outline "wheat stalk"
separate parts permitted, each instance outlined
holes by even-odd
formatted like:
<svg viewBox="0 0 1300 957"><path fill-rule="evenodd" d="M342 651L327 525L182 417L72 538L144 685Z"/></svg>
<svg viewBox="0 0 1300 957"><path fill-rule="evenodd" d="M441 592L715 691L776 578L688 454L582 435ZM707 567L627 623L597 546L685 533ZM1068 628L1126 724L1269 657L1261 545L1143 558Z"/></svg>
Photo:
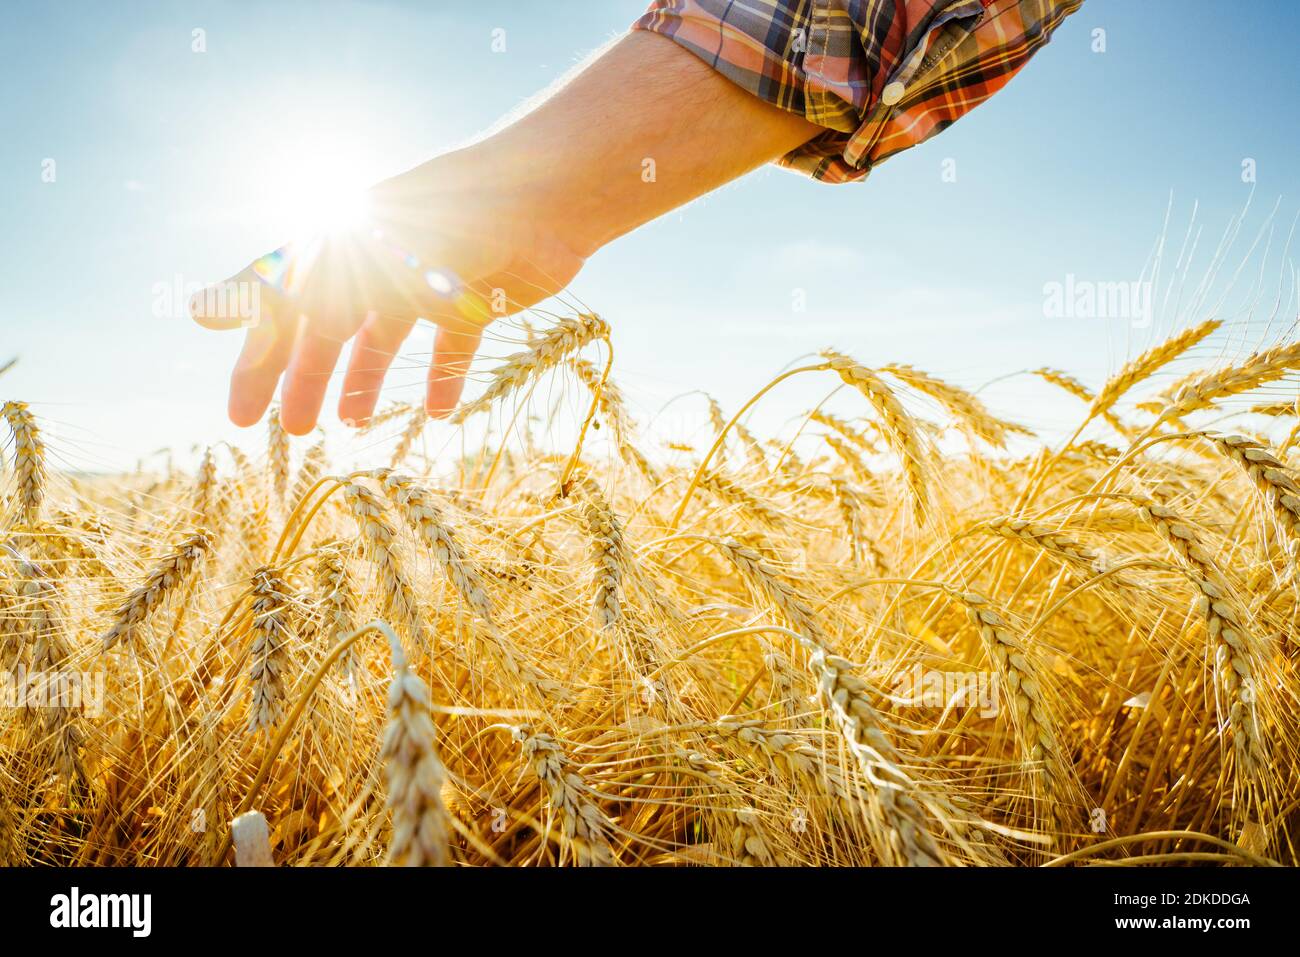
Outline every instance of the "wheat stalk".
<svg viewBox="0 0 1300 957"><path fill-rule="evenodd" d="M395 670L388 694L388 724L384 733L381 754L387 777L387 805L391 813L392 827L388 858L390 864L401 866L447 866L450 862L449 837L450 819L442 798L446 775L436 747L436 730L430 715L430 695L428 687L408 668L399 648L394 648Z"/></svg>
<svg viewBox="0 0 1300 957"><path fill-rule="evenodd" d="M719 472L710 470L701 475L698 485L711 493L724 503L737 506L749 514L769 528L781 528L788 520L786 516L741 485Z"/></svg>
<svg viewBox="0 0 1300 957"><path fill-rule="evenodd" d="M599 628L606 629L614 627L622 618L621 596L627 561L622 524L594 483L588 480L582 483L583 493L580 511L590 542L590 560L593 567L592 598L593 612Z"/></svg>
<svg viewBox="0 0 1300 957"><path fill-rule="evenodd" d="M423 407L414 410L411 414L407 424L397 441L390 459L390 468L397 468L407 459L415 442L423 433L429 418Z"/></svg>
<svg viewBox="0 0 1300 957"><path fill-rule="evenodd" d="M519 388L525 383L557 365L592 341L609 337L609 326L604 320L594 315L581 315L562 320L535 340L529 349L508 356L494 372L484 392L474 401L464 404L450 417L453 424L463 423L468 417L491 406L494 402Z"/></svg>
<svg viewBox="0 0 1300 957"><path fill-rule="evenodd" d="M1150 376L1207 338L1221 326L1221 320L1211 319L1181 331L1163 342L1147 350L1126 364L1104 384L1089 408L1089 418L1095 418L1110 410L1134 385Z"/></svg>
<svg viewBox="0 0 1300 957"><path fill-rule="evenodd" d="M831 482L834 489L841 516L850 544L850 555L854 563L861 563L864 557L873 552L874 548L866 531L863 518L867 503L858 490L847 482L837 478L832 478Z"/></svg>
<svg viewBox="0 0 1300 957"><path fill-rule="evenodd" d="M854 674L852 663L827 651L827 637L808 605L774 572L757 551L734 540L713 540L713 544L727 557L756 592L765 594L785 619L802 635L808 651L809 668L816 680L821 698L841 735L868 780L876 784L872 801L885 826L885 838L892 861L917 867L944 863L947 859L936 842L924 808L913 794L914 785L898 765L896 750L883 730L883 721L869 699L869 686Z"/></svg>
<svg viewBox="0 0 1300 957"><path fill-rule="evenodd" d="M211 550L211 537L205 529L199 529L180 541L174 550L166 556L148 572L142 582L124 599L115 612L113 622L101 639L103 649L108 650L123 640L130 641L140 626L177 591L197 574L201 564Z"/></svg>
<svg viewBox="0 0 1300 957"><path fill-rule="evenodd" d="M811 421L830 429L839 434L842 438L858 448L863 454L870 455L877 454L878 450L874 444L864 435L862 430L849 421L822 410L815 410L807 415Z"/></svg>
<svg viewBox="0 0 1300 957"><path fill-rule="evenodd" d="M1258 714L1258 697L1265 690L1256 677L1258 668L1253 640L1245 625L1242 613L1231 595L1223 575L1209 551L1191 525L1168 506L1146 500L1138 507L1139 515L1150 524L1182 564L1199 593L1197 606L1204 620L1214 657L1214 675L1221 700L1216 699L1237 764L1238 773L1250 791L1262 792L1264 785L1264 764L1267 758L1262 726Z"/></svg>
<svg viewBox="0 0 1300 957"><path fill-rule="evenodd" d="M328 645L336 643L353 628L355 605L347 565L347 550L338 542L320 548L314 574L317 593L321 608L322 625L320 631ZM340 660L340 666L346 676L353 676L356 668L355 654L351 646Z"/></svg>
<svg viewBox="0 0 1300 957"><path fill-rule="evenodd" d="M1239 435L1216 435L1207 433L1203 437L1226 457L1239 466L1256 487L1267 506L1271 508L1279 526L1295 547L1300 545L1300 486L1296 482L1291 471L1261 443Z"/></svg>
<svg viewBox="0 0 1300 957"><path fill-rule="evenodd" d="M1245 361L1221 370L1195 374L1175 389L1168 405L1161 414L1160 421L1171 421L1183 418L1192 412L1210 407L1217 400L1251 390L1280 378L1300 365L1300 342L1287 345L1281 345L1251 355Z"/></svg>
<svg viewBox="0 0 1300 957"><path fill-rule="evenodd" d="M611 866L616 862L608 840L609 822L591 799L594 793L552 736L534 731L529 726L515 726L511 733L519 745L529 766L546 792L552 807L560 814L563 833L579 866Z"/></svg>
<svg viewBox="0 0 1300 957"><path fill-rule="evenodd" d="M386 493L417 536L431 553L437 565L462 600L483 621L483 634L499 653L508 671L528 684L540 697L566 702L570 697L563 685L549 678L529 662L517 660L498 629L491 601L480 571L468 557L428 491L411 479L388 470L376 470L370 475L380 481ZM405 594L400 583L400 568L389 561L387 574L397 576L395 594L400 597ZM387 548L385 561L395 557ZM408 599L402 598L401 604L404 608Z"/></svg>
<svg viewBox="0 0 1300 957"><path fill-rule="evenodd" d="M872 477L871 471L853 446L846 441L834 435L824 435L822 438L838 457L842 460L854 477L861 481L870 481Z"/></svg>
<svg viewBox="0 0 1300 957"><path fill-rule="evenodd" d="M1014 702L1014 721L1024 760L1032 766L1056 828L1068 834L1072 811L1078 811L1081 801L1082 789L1069 757L1060 743L1060 733L1047 698L1042 669L1034 665L1032 653L1023 640L991 606L985 597L975 592L946 587L947 594L963 606L970 621L978 631L987 654L994 663Z"/></svg>
<svg viewBox="0 0 1300 957"><path fill-rule="evenodd" d="M494 624L491 602L479 571L470 560L458 540L454 530L428 491L411 478L391 471L381 470L371 474L379 481L385 493L429 551L435 562L462 600L490 626Z"/></svg>
<svg viewBox="0 0 1300 957"><path fill-rule="evenodd" d="M738 808L734 814L735 822L731 842L731 857L741 866L751 867L756 866L768 867L780 865L784 866L785 862L777 858L769 848L760 828L757 812L752 808Z"/></svg>
<svg viewBox="0 0 1300 957"><path fill-rule="evenodd" d="M213 449L210 445L205 451L196 475L191 510L194 514L196 523L205 527L216 527L217 467Z"/></svg>
<svg viewBox="0 0 1300 957"><path fill-rule="evenodd" d="M602 373L594 364L580 357L572 357L567 361L578 379L596 399L598 410L610 426L612 434L612 440L623 460L640 474L652 485L657 485L660 480L658 471L636 445L632 420L627 408L626 400L617 385L608 377L602 378Z"/></svg>
<svg viewBox="0 0 1300 957"><path fill-rule="evenodd" d="M287 495L290 470L290 444L288 435L282 424L278 407L272 407L267 420L267 464L271 486L277 501L283 503Z"/></svg>
<svg viewBox="0 0 1300 957"><path fill-rule="evenodd" d="M41 680L56 678L68 667L72 654L67 638L66 616L57 586L45 568L23 555L9 544L4 547L16 566L18 585L16 598L23 613L24 635L34 670ZM89 778L83 757L86 734L75 703L61 697L46 703L52 706L41 716L25 708L21 710L30 723L37 728L57 774L77 799L84 800L88 792Z"/></svg>
<svg viewBox="0 0 1300 957"><path fill-rule="evenodd" d="M1050 384L1054 385L1091 406L1096 398L1095 394L1076 378L1060 370L1045 367L1033 370L1031 374L1038 376ZM1131 438L1134 430L1123 424L1109 409L1098 411L1099 416L1120 434ZM1080 443L1075 443L1076 449Z"/></svg>
<svg viewBox="0 0 1300 957"><path fill-rule="evenodd" d="M906 485L911 495L914 512L919 521L924 521L930 507L930 498L926 475L926 461L922 452L919 432L915 421L908 415L894 393L876 373L846 356L826 350L823 355L845 383L859 391L870 403L879 417L882 437L899 459Z"/></svg>
<svg viewBox="0 0 1300 957"><path fill-rule="evenodd" d="M1006 516L999 516L982 524L982 528L992 534L1011 540L1021 541L1060 557L1082 568L1095 571L1101 567L1102 560L1099 554L1063 532L1038 523Z"/></svg>
<svg viewBox="0 0 1300 957"><path fill-rule="evenodd" d="M889 374L912 388L933 398L975 435L996 448L1004 448L1009 427L1014 428L1014 424L1005 422L990 413L985 405L974 394L907 365L896 364L883 367L880 371Z"/></svg>
<svg viewBox="0 0 1300 957"><path fill-rule="evenodd" d="M251 648L250 695L248 732L269 731L280 719L283 713L285 690L285 671L288 665L288 644L293 637L286 620L290 598L286 584L274 569L263 566L254 573L251 587L253 644Z"/></svg>
<svg viewBox="0 0 1300 957"><path fill-rule="evenodd" d="M7 401L0 409L0 413L8 422L14 441L13 459L16 478L20 523L29 528L34 528L40 523L40 511L45 492L46 477L45 460L45 448L34 417L29 410L26 403L18 401Z"/></svg>
<svg viewBox="0 0 1300 957"><path fill-rule="evenodd" d="M628 442L631 432L631 419L627 410L626 401L621 391L615 383L607 377L602 381L602 373L594 364L583 358L574 356L567 361L577 378L597 400L598 408L613 432L613 438L616 443Z"/></svg>
<svg viewBox="0 0 1300 957"><path fill-rule="evenodd" d="M327 464L327 456L324 442L317 442L308 448L295 478L293 487L288 499L291 506L301 502L311 489L324 474Z"/></svg>
<svg viewBox="0 0 1300 957"><path fill-rule="evenodd" d="M1031 370L1031 374L1038 376L1050 384L1054 385L1086 403L1094 402L1095 394L1078 379L1063 371L1046 367Z"/></svg>
<svg viewBox="0 0 1300 957"><path fill-rule="evenodd" d="M385 617L403 626L416 647L425 647L425 630L414 587L403 566L397 550L396 531L385 515L382 500L368 488L354 480L342 480L344 498L358 527L365 557L377 572L380 596Z"/></svg>

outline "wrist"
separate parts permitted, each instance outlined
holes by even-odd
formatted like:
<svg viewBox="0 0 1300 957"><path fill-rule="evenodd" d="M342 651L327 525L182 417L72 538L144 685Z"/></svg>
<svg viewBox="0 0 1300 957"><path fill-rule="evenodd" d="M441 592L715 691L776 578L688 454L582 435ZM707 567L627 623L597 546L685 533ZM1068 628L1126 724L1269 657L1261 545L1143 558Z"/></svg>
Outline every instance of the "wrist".
<svg viewBox="0 0 1300 957"><path fill-rule="evenodd" d="M548 150L545 138L507 129L447 156L454 170L452 177L457 184L456 195L479 214L521 233L530 233L564 246L585 260L621 232L612 221L618 206L601 195L601 176L576 160L571 152Z"/></svg>

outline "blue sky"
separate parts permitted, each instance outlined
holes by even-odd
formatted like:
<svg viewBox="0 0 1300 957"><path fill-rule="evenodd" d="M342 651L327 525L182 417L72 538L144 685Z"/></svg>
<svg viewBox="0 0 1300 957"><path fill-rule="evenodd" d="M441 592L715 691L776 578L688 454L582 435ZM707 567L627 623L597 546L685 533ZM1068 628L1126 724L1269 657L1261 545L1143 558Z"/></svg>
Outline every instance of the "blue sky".
<svg viewBox="0 0 1300 957"><path fill-rule="evenodd" d="M614 324L617 375L644 418L702 383L732 409L791 359L831 344L872 364L906 361L984 392L995 408L1051 428L1074 409L1016 372L1046 364L1095 382L1179 318L1169 312L1144 329L1127 320L1045 316L1044 285L1072 275L1092 282L1137 280L1169 213L1167 270L1194 214L1202 234L1189 273L1192 285L1209 269L1211 254L1250 200L1250 207L1219 277L1224 287L1257 236L1262 237L1227 304L1235 349L1288 329L1296 314L1291 301L1271 326L1245 308L1257 282L1272 297L1287 268L1281 252L1300 204L1300 132L1294 122L1300 63L1293 50L1300 9L1295 4L1088 0L1010 86L936 138L883 164L861 185L832 187L766 169L617 242L592 258L572 290ZM122 467L166 444L185 454L193 442L242 437L224 419L226 377L239 340L154 314L157 284L221 278L281 241L294 204L332 178L363 186L464 141L558 77L637 17L642 0L575 0L549 3L247 2L71 2L8 2L0 38L0 359L19 353L21 363L0 381L0 397L26 398L47 422L64 465L86 468ZM830 387L793 382L758 412L758 425L776 430ZM671 439L693 429L699 401L679 400L657 419ZM392 398L418 397L420 374L397 373ZM506 29L506 53L490 49L494 28ZM206 53L191 51L195 28L205 31ZM1105 30L1105 53L1093 52L1095 29ZM1253 160L1256 183L1242 182L1245 159ZM805 311L792 310L796 289L807 295ZM55 182L41 178L48 159L55 160Z"/></svg>

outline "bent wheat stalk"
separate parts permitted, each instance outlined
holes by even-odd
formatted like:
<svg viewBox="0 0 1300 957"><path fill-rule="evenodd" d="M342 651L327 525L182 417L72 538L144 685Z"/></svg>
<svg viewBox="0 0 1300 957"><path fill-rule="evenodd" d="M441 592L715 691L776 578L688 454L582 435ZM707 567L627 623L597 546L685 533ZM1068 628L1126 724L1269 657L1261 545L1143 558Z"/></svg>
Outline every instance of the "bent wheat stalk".
<svg viewBox="0 0 1300 957"><path fill-rule="evenodd" d="M562 320L535 340L530 348L507 357L494 371L487 387L478 398L461 406L449 419L454 424L460 424L476 413L487 409L496 401L564 361L568 357L596 339L609 339L609 325L597 315L586 314Z"/></svg>
<svg viewBox="0 0 1300 957"><path fill-rule="evenodd" d="M919 431L915 422L906 412L895 394L876 373L847 356L827 350L823 354L829 361L830 367L837 372L845 383L853 387L867 399L879 417L882 436L899 460L906 486L911 494L913 511L918 521L924 522L930 510L930 497L926 474L926 460L922 450Z"/></svg>

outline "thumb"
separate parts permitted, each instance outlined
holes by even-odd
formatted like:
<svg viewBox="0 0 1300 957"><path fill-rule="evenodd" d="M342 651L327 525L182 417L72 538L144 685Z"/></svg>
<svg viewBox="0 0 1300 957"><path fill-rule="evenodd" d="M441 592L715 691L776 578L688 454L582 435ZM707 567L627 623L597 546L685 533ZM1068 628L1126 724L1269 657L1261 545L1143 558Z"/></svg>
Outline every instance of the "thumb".
<svg viewBox="0 0 1300 957"><path fill-rule="evenodd" d="M191 318L203 328L218 331L254 327L291 312L284 297L267 279L268 262L273 263L278 253L272 253L254 262L234 277L208 286L191 296L188 306Z"/></svg>

